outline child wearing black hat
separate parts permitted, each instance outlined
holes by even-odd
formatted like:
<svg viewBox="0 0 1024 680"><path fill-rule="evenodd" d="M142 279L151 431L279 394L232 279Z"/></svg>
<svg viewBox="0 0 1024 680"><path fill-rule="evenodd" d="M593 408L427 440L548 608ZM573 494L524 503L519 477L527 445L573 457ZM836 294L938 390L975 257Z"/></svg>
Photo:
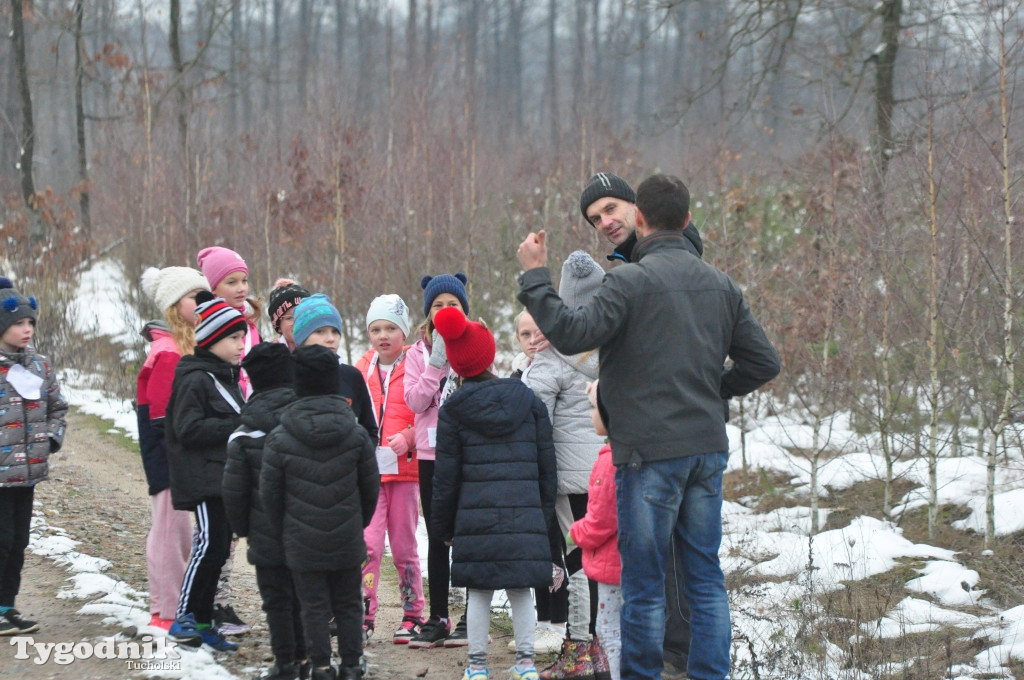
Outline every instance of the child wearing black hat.
<svg viewBox="0 0 1024 680"><path fill-rule="evenodd" d="M522 381L513 378L497 379L489 370L496 354L493 334L482 324L468 321L460 310L452 306L436 313L433 323L445 342L447 361L464 383L440 406L433 487L434 505L429 531L452 546L451 585L467 587L468 663L463 680L487 680L487 649L492 591L504 588L511 604L516 646L516 664L511 671L510 680L538 680L534 662L534 637L536 620L531 589L552 587L561 545L550 537L548 528L553 520L557 481L556 464L551 425L545 406Z"/></svg>
<svg viewBox="0 0 1024 680"><path fill-rule="evenodd" d="M284 559L292 575L301 610L313 680L334 680L338 675L330 663L331 654L329 622L332 614L338 627L338 652L342 662L340 677L351 680L361 677L363 603L361 587L362 564L367 555L363 534L376 508L380 486L374 441L358 423L345 398L338 394L340 365L336 354L325 346L300 346L293 355L294 387L298 399L280 413L280 423L266 438L259 486L262 503L273 534L282 536Z"/></svg>
<svg viewBox="0 0 1024 680"><path fill-rule="evenodd" d="M275 665L262 676L262 680L293 680L300 675L300 664L306 663L306 646L292 576L284 560L281 535L272 531L259 496L259 482L266 436L278 425L281 411L295 401L290 352L285 344L264 342L254 347L240 364L249 376L253 392L241 411L241 424L229 438L223 481L224 506L232 528L238 536L247 538L247 559L255 567L256 581L262 599Z"/></svg>
<svg viewBox="0 0 1024 680"><path fill-rule="evenodd" d="M219 651L235 651L238 645L227 641L212 622L214 599L221 570L229 556L232 534L224 509L222 483L228 438L240 423L239 413L244 400L239 385L239 362L244 349L248 323L241 313L222 298L215 298L206 290L196 295L196 345L194 354L182 357L177 366L165 418L165 431L172 499L175 509L192 511L196 517L192 551L182 584L176 619L168 633L178 643L196 647L206 644Z"/></svg>
<svg viewBox="0 0 1024 680"><path fill-rule="evenodd" d="M29 539L35 485L47 478L50 454L59 450L65 433L65 417L68 406L62 397L54 368L45 357L36 353L31 344L36 324L38 305L34 297L27 297L15 290L10 280L0 276L0 528L0 610L0 635L18 635L39 630L38 623L23 618L14 606L20 586L24 555Z"/></svg>

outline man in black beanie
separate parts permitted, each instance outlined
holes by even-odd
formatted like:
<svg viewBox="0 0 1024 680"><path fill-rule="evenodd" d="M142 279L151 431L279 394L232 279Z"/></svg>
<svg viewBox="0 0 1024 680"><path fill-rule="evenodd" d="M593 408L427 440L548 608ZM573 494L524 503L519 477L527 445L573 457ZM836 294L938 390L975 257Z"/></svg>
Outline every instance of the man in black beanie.
<svg viewBox="0 0 1024 680"><path fill-rule="evenodd" d="M636 193L626 181L614 173L601 172L592 176L581 194L580 208L584 218L604 235L615 248L606 258L613 262L628 262L636 242ZM681 568L678 563L678 552L673 542L672 559L667 570L666 587L666 625L664 643L664 680L678 680L685 678L690 642L689 608L677 585L681 580ZM702 258L703 247L699 231L688 219L683 232L686 249L697 257Z"/></svg>
<svg viewBox="0 0 1024 680"><path fill-rule="evenodd" d="M613 262L630 262L633 248L637 240L635 233L636 225L636 193L628 183L616 174L605 172L600 172L592 176L583 190L580 200L580 209L586 221L601 232L613 246L615 250L606 258ZM699 232L689 220L683 231L686 249L699 258L702 257L703 247Z"/></svg>
<svg viewBox="0 0 1024 680"><path fill-rule="evenodd" d="M340 368L336 354L325 346L300 346L292 355L296 400L281 412L279 425L267 436L260 478L260 495L271 530L282 538L285 561L292 574L306 636L312 680L333 680L339 675L330 664L331 655L329 623L332 614L338 627L338 654L341 659L340 678L355 680L361 677L363 603L362 598L362 564L367 554L363 532L376 510L380 485L374 443L338 390Z"/></svg>

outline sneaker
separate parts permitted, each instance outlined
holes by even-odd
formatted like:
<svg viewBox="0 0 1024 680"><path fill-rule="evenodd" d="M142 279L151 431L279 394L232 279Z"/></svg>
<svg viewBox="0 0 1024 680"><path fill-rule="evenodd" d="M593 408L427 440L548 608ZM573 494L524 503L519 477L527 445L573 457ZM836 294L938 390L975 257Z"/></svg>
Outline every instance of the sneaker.
<svg viewBox="0 0 1024 680"><path fill-rule="evenodd" d="M250 625L241 620L230 605L223 606L215 604L213 610L212 619L214 626L219 630L222 635L236 635L245 633L251 629Z"/></svg>
<svg viewBox="0 0 1024 680"><path fill-rule="evenodd" d="M169 637L177 643L187 646L196 648L201 647L203 641L202 636L199 632L196 622L192 614L187 614L174 621L168 630Z"/></svg>
<svg viewBox="0 0 1024 680"><path fill-rule="evenodd" d="M539 673L540 680L594 680L594 670L589 651L589 642L565 639L559 655L553 664Z"/></svg>
<svg viewBox="0 0 1024 680"><path fill-rule="evenodd" d="M446 639L450 631L450 620L443 620L437 616L431 616L428 620L422 627L417 635L408 642L409 647L415 649L425 648L443 647Z"/></svg>
<svg viewBox="0 0 1024 680"><path fill-rule="evenodd" d="M444 647L448 648L468 646L468 641L467 628L465 616L462 616L451 633L444 641Z"/></svg>
<svg viewBox="0 0 1024 680"><path fill-rule="evenodd" d="M596 637L590 640L588 652L589 651L594 672L595 680L612 680L608 659Z"/></svg>
<svg viewBox="0 0 1024 680"><path fill-rule="evenodd" d="M403 618L401 625L395 632L393 636L393 644L407 644L420 633L423 625L422 619L407 616Z"/></svg>
<svg viewBox="0 0 1024 680"><path fill-rule="evenodd" d="M165 631L169 630L170 626L174 623L174 619L163 619L157 614L152 614L148 626L159 628Z"/></svg>
<svg viewBox="0 0 1024 680"><path fill-rule="evenodd" d="M227 641L223 634L214 626L207 628L199 629L203 644L207 645L217 651L230 652L235 652L238 648L238 644Z"/></svg>
<svg viewBox="0 0 1024 680"><path fill-rule="evenodd" d="M534 650L536 654L553 654L559 652L564 642L566 636L564 629L556 629L548 626L538 627L535 632L534 645ZM515 649L514 638L512 648Z"/></svg>
<svg viewBox="0 0 1024 680"><path fill-rule="evenodd" d="M509 680L538 680L539 676L535 666L531 664L527 666L516 664L510 671Z"/></svg>
<svg viewBox="0 0 1024 680"><path fill-rule="evenodd" d="M365 648L369 643L370 638L373 636L374 630L374 621L370 620L364 620L362 632L362 644Z"/></svg>
<svg viewBox="0 0 1024 680"><path fill-rule="evenodd" d="M462 677L462 680L489 680L490 674L489 669L483 668L484 669L467 667Z"/></svg>
<svg viewBox="0 0 1024 680"><path fill-rule="evenodd" d="M18 610L11 608L5 613L0 615L0 635L16 635L26 633L35 632L39 630L39 626L37 622L29 620L23 619Z"/></svg>

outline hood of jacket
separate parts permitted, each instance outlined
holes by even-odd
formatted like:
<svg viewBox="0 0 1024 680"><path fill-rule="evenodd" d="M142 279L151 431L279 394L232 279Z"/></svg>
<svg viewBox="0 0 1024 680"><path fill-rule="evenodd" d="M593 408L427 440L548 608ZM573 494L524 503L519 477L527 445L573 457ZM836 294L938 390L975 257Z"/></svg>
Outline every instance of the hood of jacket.
<svg viewBox="0 0 1024 680"><path fill-rule="evenodd" d="M242 408L240 416L242 424L253 430L258 430L268 433L279 424L279 414L286 406L295 401L296 397L294 391L291 387L279 387L255 392Z"/></svg>
<svg viewBox="0 0 1024 680"><path fill-rule="evenodd" d="M701 236L691 220L682 231L685 240L684 244L687 250L699 258L702 258L703 252L703 245ZM638 240L635 230L618 246L614 250L607 258L610 261L614 261L631 262L634 248Z"/></svg>
<svg viewBox="0 0 1024 680"><path fill-rule="evenodd" d="M146 323L140 331L140 335L148 342L152 342L158 337L162 335L170 335L171 330L167 322L162 320L151 320Z"/></svg>
<svg viewBox="0 0 1024 680"><path fill-rule="evenodd" d="M333 444L337 444L345 440L358 425L353 412L344 398L339 395L315 395L296 400L280 414L280 424L292 437L311 449L323 449Z"/></svg>
<svg viewBox="0 0 1024 680"><path fill-rule="evenodd" d="M457 414L459 422L477 432L501 436L509 434L514 431L528 418L532 417L531 409L535 398L534 393L520 380L512 378L504 378L473 382L466 382L441 406Z"/></svg>

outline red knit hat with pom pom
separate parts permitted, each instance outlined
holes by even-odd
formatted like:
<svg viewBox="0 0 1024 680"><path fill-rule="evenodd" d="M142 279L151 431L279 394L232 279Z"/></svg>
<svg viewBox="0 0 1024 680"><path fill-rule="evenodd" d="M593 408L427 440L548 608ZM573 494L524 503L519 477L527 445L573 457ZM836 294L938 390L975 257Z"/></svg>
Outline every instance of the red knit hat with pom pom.
<svg viewBox="0 0 1024 680"><path fill-rule="evenodd" d="M438 311L434 318L434 326L444 340L447 359L449 364L456 374L464 378L472 378L487 370L493 363L496 351L496 344L492 333L487 327L480 323L467 320L462 311L456 307L447 307Z"/></svg>

